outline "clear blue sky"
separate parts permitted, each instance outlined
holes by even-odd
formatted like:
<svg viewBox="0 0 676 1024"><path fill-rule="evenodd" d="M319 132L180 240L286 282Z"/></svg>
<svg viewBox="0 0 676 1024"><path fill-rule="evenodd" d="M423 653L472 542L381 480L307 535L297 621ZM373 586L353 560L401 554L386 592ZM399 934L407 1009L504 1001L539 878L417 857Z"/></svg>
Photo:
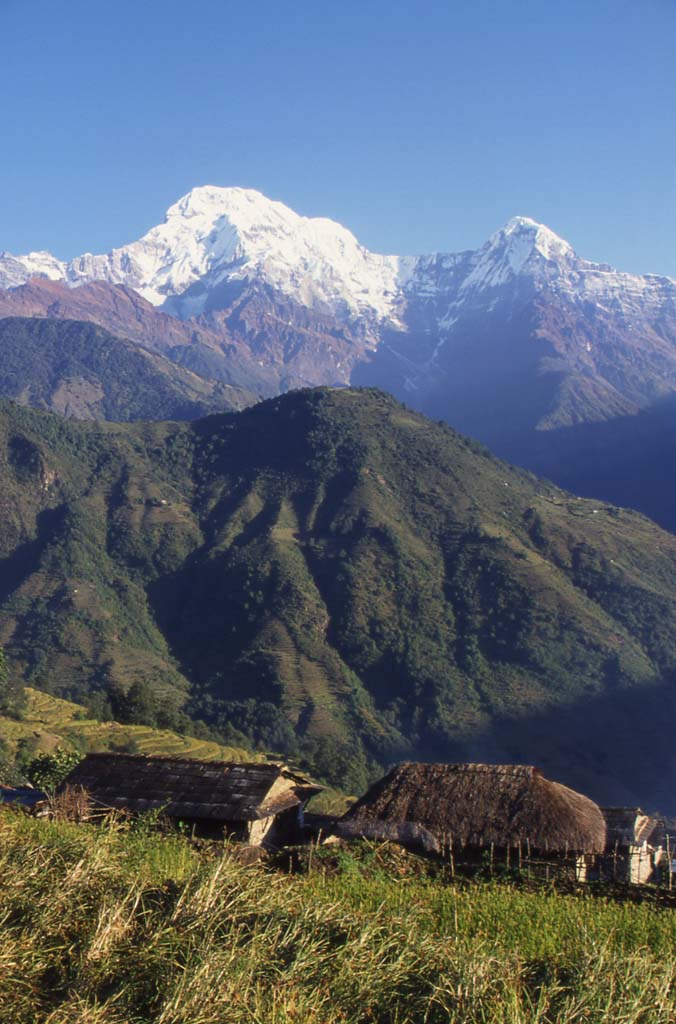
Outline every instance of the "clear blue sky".
<svg viewBox="0 0 676 1024"><path fill-rule="evenodd" d="M333 0L0 0L0 64L3 93L0 121L0 249L18 252L45 247L63 258L132 241L160 219L169 204L196 184L238 185L257 188L304 214L330 216L342 222L373 250L406 253L474 247L513 214L533 215L570 240L581 254L629 270L676 274L676 0Z"/></svg>

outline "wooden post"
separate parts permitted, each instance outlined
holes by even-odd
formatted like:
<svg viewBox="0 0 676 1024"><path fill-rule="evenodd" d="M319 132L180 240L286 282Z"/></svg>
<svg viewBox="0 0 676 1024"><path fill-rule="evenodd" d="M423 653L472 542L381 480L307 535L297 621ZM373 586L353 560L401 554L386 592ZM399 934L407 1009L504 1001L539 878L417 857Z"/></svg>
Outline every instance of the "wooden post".
<svg viewBox="0 0 676 1024"><path fill-rule="evenodd" d="M491 842L490 847L490 873L491 879L493 876L493 870L494 848L494 844L495 843Z"/></svg>
<svg viewBox="0 0 676 1024"><path fill-rule="evenodd" d="M451 872L451 876L454 880L455 874L454 856L453 847L453 840L451 836L450 841L449 852Z"/></svg>
<svg viewBox="0 0 676 1024"><path fill-rule="evenodd" d="M616 881L617 879L617 862L618 840L616 840L614 849L613 860L613 880Z"/></svg>
<svg viewBox="0 0 676 1024"><path fill-rule="evenodd" d="M527 876L530 881L531 875L531 853L530 840L528 837L526 841L527 845Z"/></svg>
<svg viewBox="0 0 676 1024"><path fill-rule="evenodd" d="M671 893L672 890L672 869L671 852L670 837L667 832L666 839L667 858L668 872L668 888Z"/></svg>
<svg viewBox="0 0 676 1024"><path fill-rule="evenodd" d="M522 867L522 848L521 841L519 841L518 846L518 866L519 872L521 875Z"/></svg>

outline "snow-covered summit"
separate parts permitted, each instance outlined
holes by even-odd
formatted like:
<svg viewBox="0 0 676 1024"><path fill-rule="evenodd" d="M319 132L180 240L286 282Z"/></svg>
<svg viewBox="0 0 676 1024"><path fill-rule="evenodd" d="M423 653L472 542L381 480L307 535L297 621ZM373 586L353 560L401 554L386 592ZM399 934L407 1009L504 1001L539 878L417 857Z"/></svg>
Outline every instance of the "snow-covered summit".
<svg viewBox="0 0 676 1024"><path fill-rule="evenodd" d="M61 280L65 278L66 264L47 252L42 251L38 252L32 252L24 256L16 257L7 252L0 252L0 288L11 288L22 284L32 276L46 277L52 280Z"/></svg>
<svg viewBox="0 0 676 1024"><path fill-rule="evenodd" d="M71 284L97 279L131 286L156 306L168 301L183 317L203 312L211 290L223 282L255 279L278 290L302 305L322 308L335 315L368 313L382 319L393 314L398 262L396 258L370 254L345 227L328 219L302 217L284 205L250 189L204 186L195 188L170 207L162 224L153 228L137 242L98 257L87 253L69 263L65 275Z"/></svg>
<svg viewBox="0 0 676 1024"><path fill-rule="evenodd" d="M479 289L503 285L512 278L534 268L543 260L563 264L576 257L574 251L568 242L561 238L545 225L525 216L518 216L511 219L488 239L484 246L476 252L471 270L463 284L463 289Z"/></svg>
<svg viewBox="0 0 676 1024"><path fill-rule="evenodd" d="M516 248L520 249L524 253L530 254L534 251L550 260L558 260L574 255L574 251L571 245L545 225L525 216L517 216L510 219L505 226L493 235L487 245L495 247L502 245L508 247L513 254Z"/></svg>

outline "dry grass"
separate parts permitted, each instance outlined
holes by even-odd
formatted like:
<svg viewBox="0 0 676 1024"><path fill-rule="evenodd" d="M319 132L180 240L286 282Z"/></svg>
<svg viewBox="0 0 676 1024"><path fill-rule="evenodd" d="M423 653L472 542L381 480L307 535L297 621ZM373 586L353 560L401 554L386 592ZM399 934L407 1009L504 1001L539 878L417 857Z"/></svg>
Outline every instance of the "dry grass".
<svg viewBox="0 0 676 1024"><path fill-rule="evenodd" d="M310 877L292 877L238 864L232 855L205 857L180 838L132 831L113 821L106 829L35 820L6 811L0 817L0 1020L19 1024L353 1024L672 1024L676 1014L674 931L671 914L544 894L524 894L489 884L460 890L417 878L370 877L362 868L347 861L342 872L328 876L318 867ZM543 921L551 931L542 944ZM572 914L578 935L569 935ZM622 927L613 929L614 913Z"/></svg>

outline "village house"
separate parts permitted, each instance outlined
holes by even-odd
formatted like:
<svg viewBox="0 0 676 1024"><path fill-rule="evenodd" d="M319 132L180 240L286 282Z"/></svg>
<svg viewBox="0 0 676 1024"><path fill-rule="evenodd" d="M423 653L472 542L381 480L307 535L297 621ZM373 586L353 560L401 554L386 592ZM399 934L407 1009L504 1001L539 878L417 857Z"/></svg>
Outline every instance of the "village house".
<svg viewBox="0 0 676 1024"><path fill-rule="evenodd" d="M668 860L673 854L676 843L676 835L667 839L664 822L659 818L647 815L638 807L606 807L601 809L606 823L607 835L605 856L599 861L599 874L602 879L640 884L659 882L660 870L669 870Z"/></svg>
<svg viewBox="0 0 676 1024"><path fill-rule="evenodd" d="M557 868L583 881L594 857L605 850L606 828L602 812L593 801L561 784L549 781L532 766L405 763L396 767L366 792L337 824L338 836L396 840L408 847L445 855L459 864L484 863L488 857L491 865L521 866L555 872Z"/></svg>
<svg viewBox="0 0 676 1024"><path fill-rule="evenodd" d="M204 761L166 756L145 756L105 753L91 753L66 778L60 788L77 787L86 791L92 807L99 810L121 810L137 814L154 810L194 830L196 835L213 838L228 836L255 846L275 847L301 841L304 808L309 799L322 789L309 780L280 764L260 762L244 763Z"/></svg>

